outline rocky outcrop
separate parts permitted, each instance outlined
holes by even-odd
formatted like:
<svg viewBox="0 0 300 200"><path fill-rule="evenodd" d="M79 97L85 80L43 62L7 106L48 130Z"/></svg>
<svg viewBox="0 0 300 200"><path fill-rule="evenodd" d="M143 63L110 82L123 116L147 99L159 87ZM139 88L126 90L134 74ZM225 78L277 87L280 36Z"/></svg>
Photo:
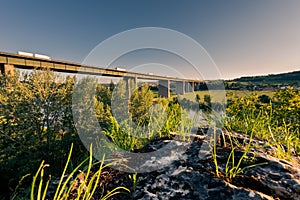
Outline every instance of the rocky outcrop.
<svg viewBox="0 0 300 200"><path fill-rule="evenodd" d="M294 162L289 162L285 160L276 158L270 155L275 149L267 144L267 142L256 139L251 139L244 135L236 133L228 133L218 130L218 142L216 147L217 163L219 171L219 176L216 175L216 167L210 147L209 143L211 138L205 135L208 129L200 129L194 135L190 135L192 140L188 142L168 138L155 140L148 144L145 148L135 151L135 153L141 153L154 152L165 147L167 152L153 156L143 163L138 160L130 160L128 157L128 163L132 162L140 165L140 169L151 169L137 174L137 181L136 186L129 177L130 174L115 168L106 168L102 173L99 185L99 189L96 191L93 199L98 199L105 193L111 191L116 187L123 186L130 189L132 193L121 193L112 197L112 199L143 199L148 200L183 199L220 200L227 199L246 200L251 199L256 200L283 199L296 200L300 199L300 176L299 157L294 156ZM232 178L226 177L226 167L232 166L232 159L227 160L231 153L231 148L228 142L229 138L238 143L244 144L234 150L234 155L235 167L244 153L245 144L251 142L251 147L245 158L239 167L241 171ZM77 196L75 192L72 196ZM176 137L176 133L172 136Z"/></svg>
<svg viewBox="0 0 300 200"><path fill-rule="evenodd" d="M134 193L134 199L212 199L253 199L257 200L264 199L300 199L300 172L298 163L292 163L278 159L266 154L263 150L259 151L255 149L248 153L250 159L252 159L251 163L242 162L241 169L252 164L257 166L245 169L229 181L225 176L225 171L226 165L231 149L228 145L221 144L217 148L217 159L221 177L217 177L214 163L210 151L203 157L203 145L206 140L199 140L190 143L190 145L186 152L177 160L169 163L168 167L147 173L143 173L139 175L139 181ZM235 150L235 159L238 161L243 154L243 150ZM155 148L160 142L156 142L156 146L150 143L148 147ZM183 142L177 142L177 145L187 145ZM260 163L266 163L259 166ZM166 140L161 142L166 143ZM241 134L239 137L243 137Z"/></svg>

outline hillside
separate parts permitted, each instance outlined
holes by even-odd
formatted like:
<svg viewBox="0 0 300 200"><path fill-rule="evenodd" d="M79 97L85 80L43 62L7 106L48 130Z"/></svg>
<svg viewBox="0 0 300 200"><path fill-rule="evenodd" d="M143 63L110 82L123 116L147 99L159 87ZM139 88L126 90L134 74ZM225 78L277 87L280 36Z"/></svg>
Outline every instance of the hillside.
<svg viewBox="0 0 300 200"><path fill-rule="evenodd" d="M300 84L300 71L296 71L292 72L276 74L271 74L263 76L255 76L243 77L232 80L232 81L237 82L259 83L272 84Z"/></svg>

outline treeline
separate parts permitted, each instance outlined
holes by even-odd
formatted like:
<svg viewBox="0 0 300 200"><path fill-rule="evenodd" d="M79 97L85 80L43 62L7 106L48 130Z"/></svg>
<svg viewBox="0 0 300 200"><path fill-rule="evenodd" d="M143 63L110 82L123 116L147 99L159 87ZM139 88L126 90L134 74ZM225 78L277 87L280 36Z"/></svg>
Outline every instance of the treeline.
<svg viewBox="0 0 300 200"><path fill-rule="evenodd" d="M295 71L293 72L277 74L270 74L265 76L261 76L243 77L232 80L234 82L246 82L255 83L274 84L291 84L300 85L300 71Z"/></svg>

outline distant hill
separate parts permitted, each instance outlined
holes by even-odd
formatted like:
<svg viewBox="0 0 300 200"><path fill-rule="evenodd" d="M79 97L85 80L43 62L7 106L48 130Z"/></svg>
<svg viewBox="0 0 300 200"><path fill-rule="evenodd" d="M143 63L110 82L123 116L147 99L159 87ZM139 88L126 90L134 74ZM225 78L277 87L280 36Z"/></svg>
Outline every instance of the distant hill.
<svg viewBox="0 0 300 200"><path fill-rule="evenodd" d="M300 71L296 71L292 72L276 74L272 74L261 76L255 76L243 77L231 80L231 81L236 82L245 82L257 84L257 83L270 84L300 84Z"/></svg>

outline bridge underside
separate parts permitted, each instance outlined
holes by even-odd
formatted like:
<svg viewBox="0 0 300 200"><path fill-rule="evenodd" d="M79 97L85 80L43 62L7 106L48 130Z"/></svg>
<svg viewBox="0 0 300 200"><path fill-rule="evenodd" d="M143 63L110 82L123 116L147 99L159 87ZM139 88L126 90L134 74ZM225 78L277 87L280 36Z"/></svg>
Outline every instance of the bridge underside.
<svg viewBox="0 0 300 200"><path fill-rule="evenodd" d="M10 73L14 73L14 68L21 69L43 69L48 68L54 71L58 72L71 73L76 74L76 73L102 76L111 77L123 77L126 83L129 94L128 93L129 97L133 91L137 86L138 77L134 77L131 73L126 72L122 71L118 72L113 71L110 69L86 68L82 68L77 65L69 65L56 63L52 63L41 61L40 62L34 61L30 61L32 62L27 61L26 65L21 63L13 64L2 63L0 58L0 69L2 74L5 75ZM181 95L189 92L193 92L199 83L199 82L177 80L169 80L165 77L157 76L163 80L153 78L141 75L140 74L139 78L143 79L154 80L158 80L158 97L170 97L171 91L170 82L172 81L175 83L175 87L173 91L177 94Z"/></svg>
<svg viewBox="0 0 300 200"><path fill-rule="evenodd" d="M14 68L15 69L14 65L6 64L0 64L0 68L1 72L2 75L11 74L15 73L14 72Z"/></svg>

